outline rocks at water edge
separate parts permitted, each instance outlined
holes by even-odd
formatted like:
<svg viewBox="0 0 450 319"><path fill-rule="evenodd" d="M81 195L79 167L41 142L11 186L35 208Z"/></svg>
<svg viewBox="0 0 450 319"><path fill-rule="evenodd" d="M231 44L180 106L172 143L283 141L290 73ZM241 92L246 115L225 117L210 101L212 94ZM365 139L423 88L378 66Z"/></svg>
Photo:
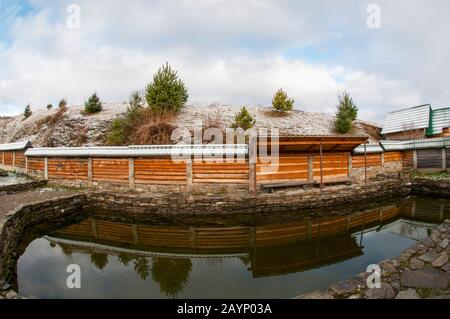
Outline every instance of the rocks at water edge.
<svg viewBox="0 0 450 319"><path fill-rule="evenodd" d="M419 242L402 252L398 257L390 260L386 260L379 263L381 270L381 287L368 289L365 280L369 274L363 273L350 280L347 280L331 285L327 291L318 291L298 297L300 299L318 299L322 296L330 296L336 299L362 299L420 299L424 298L429 299L450 299L450 247L449 243L450 235L450 220L447 220L432 233L431 236Z"/></svg>

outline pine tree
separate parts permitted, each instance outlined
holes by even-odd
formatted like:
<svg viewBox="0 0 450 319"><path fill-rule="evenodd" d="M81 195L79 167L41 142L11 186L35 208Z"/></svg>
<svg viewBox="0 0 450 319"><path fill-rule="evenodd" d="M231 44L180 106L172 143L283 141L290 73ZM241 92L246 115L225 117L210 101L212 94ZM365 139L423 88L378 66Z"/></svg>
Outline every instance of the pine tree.
<svg viewBox="0 0 450 319"><path fill-rule="evenodd" d="M31 108L29 104L25 107L24 113L24 117L27 118L31 116L32 114Z"/></svg>
<svg viewBox="0 0 450 319"><path fill-rule="evenodd" d="M138 91L133 91L130 96L128 104L127 113L127 117L132 120L133 119L138 116L139 116L140 110L142 110L144 106L143 99L140 92Z"/></svg>
<svg viewBox="0 0 450 319"><path fill-rule="evenodd" d="M49 110L53 108L53 105L52 104L48 104L47 107L48 111Z"/></svg>
<svg viewBox="0 0 450 319"><path fill-rule="evenodd" d="M146 88L146 101L151 109L158 113L174 112L178 112L184 105L187 102L189 95L184 83L178 76L176 71L172 70L168 63L167 63L161 67L153 77L153 81Z"/></svg>
<svg viewBox="0 0 450 319"><path fill-rule="evenodd" d="M240 128L244 129L242 130L247 130L251 128L255 125L256 121L253 117L248 111L246 107L245 106L236 114L234 122L231 127L235 129Z"/></svg>
<svg viewBox="0 0 450 319"><path fill-rule="evenodd" d="M63 99L59 102L58 107L61 108L65 108L67 105L67 101L64 99Z"/></svg>
<svg viewBox="0 0 450 319"><path fill-rule="evenodd" d="M96 93L94 93L85 103L85 109L86 113L91 114L97 113L101 111L102 111L102 103Z"/></svg>
<svg viewBox="0 0 450 319"><path fill-rule="evenodd" d="M274 95L273 97L272 104L273 108L278 111L283 112L289 111L293 109L294 100L289 98L286 92L284 91L280 88Z"/></svg>
<svg viewBox="0 0 450 319"><path fill-rule="evenodd" d="M348 93L344 91L343 93L339 93L338 96L339 103L337 109L336 118L334 122L334 125L337 132L343 134L348 133L352 128L352 123L357 117L358 112L358 108L353 101L353 100Z"/></svg>

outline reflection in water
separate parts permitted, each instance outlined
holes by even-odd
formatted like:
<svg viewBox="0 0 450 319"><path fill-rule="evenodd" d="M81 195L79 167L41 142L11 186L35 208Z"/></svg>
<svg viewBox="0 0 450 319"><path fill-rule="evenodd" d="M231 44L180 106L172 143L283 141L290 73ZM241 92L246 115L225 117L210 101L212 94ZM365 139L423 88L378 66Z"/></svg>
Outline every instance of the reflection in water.
<svg viewBox="0 0 450 319"><path fill-rule="evenodd" d="M325 288L332 283L352 276L365 270L368 265L396 255L416 241L425 237L444 219L450 217L450 202L417 198L413 198L345 214L339 213L332 216L294 218L282 215L280 219L259 219L255 223L213 219L202 222L184 224L178 220L176 224L158 221L143 223L124 221L122 215L120 221L113 216L93 214L83 221L57 230L43 237L33 240L19 260L17 279L20 293L27 297L56 298L70 298L74 297L93 298L107 297L114 298L287 298L313 290ZM65 286L67 264L78 263L82 270L82 290L69 290Z"/></svg>

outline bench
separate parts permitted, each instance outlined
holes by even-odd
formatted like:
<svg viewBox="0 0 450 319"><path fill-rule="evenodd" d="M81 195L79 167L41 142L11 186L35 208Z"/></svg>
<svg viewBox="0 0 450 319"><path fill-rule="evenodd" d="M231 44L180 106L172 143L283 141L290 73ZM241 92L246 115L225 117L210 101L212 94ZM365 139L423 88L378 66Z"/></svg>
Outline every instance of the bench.
<svg viewBox="0 0 450 319"><path fill-rule="evenodd" d="M261 184L261 188L263 189L267 189L269 192L273 192L273 189L278 188L298 187L313 186L317 183L313 180L307 180L305 181L297 181L281 182L269 183Z"/></svg>
<svg viewBox="0 0 450 319"><path fill-rule="evenodd" d="M310 180L304 181L293 181L281 182L267 183L261 184L261 188L270 191L268 192L273 192L274 189L278 188L301 187L305 188L308 186L320 186L320 181ZM323 185L345 184L349 186L352 184L352 179L349 177L340 177L338 178L328 178L323 180Z"/></svg>

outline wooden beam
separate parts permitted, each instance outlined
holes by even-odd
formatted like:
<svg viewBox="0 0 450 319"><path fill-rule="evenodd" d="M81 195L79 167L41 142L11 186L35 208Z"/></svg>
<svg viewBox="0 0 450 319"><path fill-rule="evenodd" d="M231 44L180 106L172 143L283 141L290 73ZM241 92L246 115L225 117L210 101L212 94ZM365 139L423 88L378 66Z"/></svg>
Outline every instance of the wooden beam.
<svg viewBox="0 0 450 319"><path fill-rule="evenodd" d="M321 191L323 188L323 147L321 142L320 147L320 185Z"/></svg>
<svg viewBox="0 0 450 319"><path fill-rule="evenodd" d="M88 187L92 187L93 183L93 171L92 158L89 157L88 160Z"/></svg>
<svg viewBox="0 0 450 319"><path fill-rule="evenodd" d="M314 178L314 166L313 168L314 157L311 155L309 155L308 158L308 180L313 180Z"/></svg>
<svg viewBox="0 0 450 319"><path fill-rule="evenodd" d="M257 186L256 177L257 171L256 173L257 153L257 137L254 135L250 135L249 146L249 191L255 194L256 195Z"/></svg>
<svg viewBox="0 0 450 319"><path fill-rule="evenodd" d="M191 191L193 186L193 166L192 159L190 158L186 160L186 169L187 187L188 191Z"/></svg>
<svg viewBox="0 0 450 319"><path fill-rule="evenodd" d="M447 170L447 167L446 148L443 148L442 151L442 170L445 171Z"/></svg>
<svg viewBox="0 0 450 319"><path fill-rule="evenodd" d="M364 145L364 149L365 165L365 184L367 184L367 142L365 142Z"/></svg>
<svg viewBox="0 0 450 319"><path fill-rule="evenodd" d="M44 160L44 179L48 180L48 157L45 157Z"/></svg>

